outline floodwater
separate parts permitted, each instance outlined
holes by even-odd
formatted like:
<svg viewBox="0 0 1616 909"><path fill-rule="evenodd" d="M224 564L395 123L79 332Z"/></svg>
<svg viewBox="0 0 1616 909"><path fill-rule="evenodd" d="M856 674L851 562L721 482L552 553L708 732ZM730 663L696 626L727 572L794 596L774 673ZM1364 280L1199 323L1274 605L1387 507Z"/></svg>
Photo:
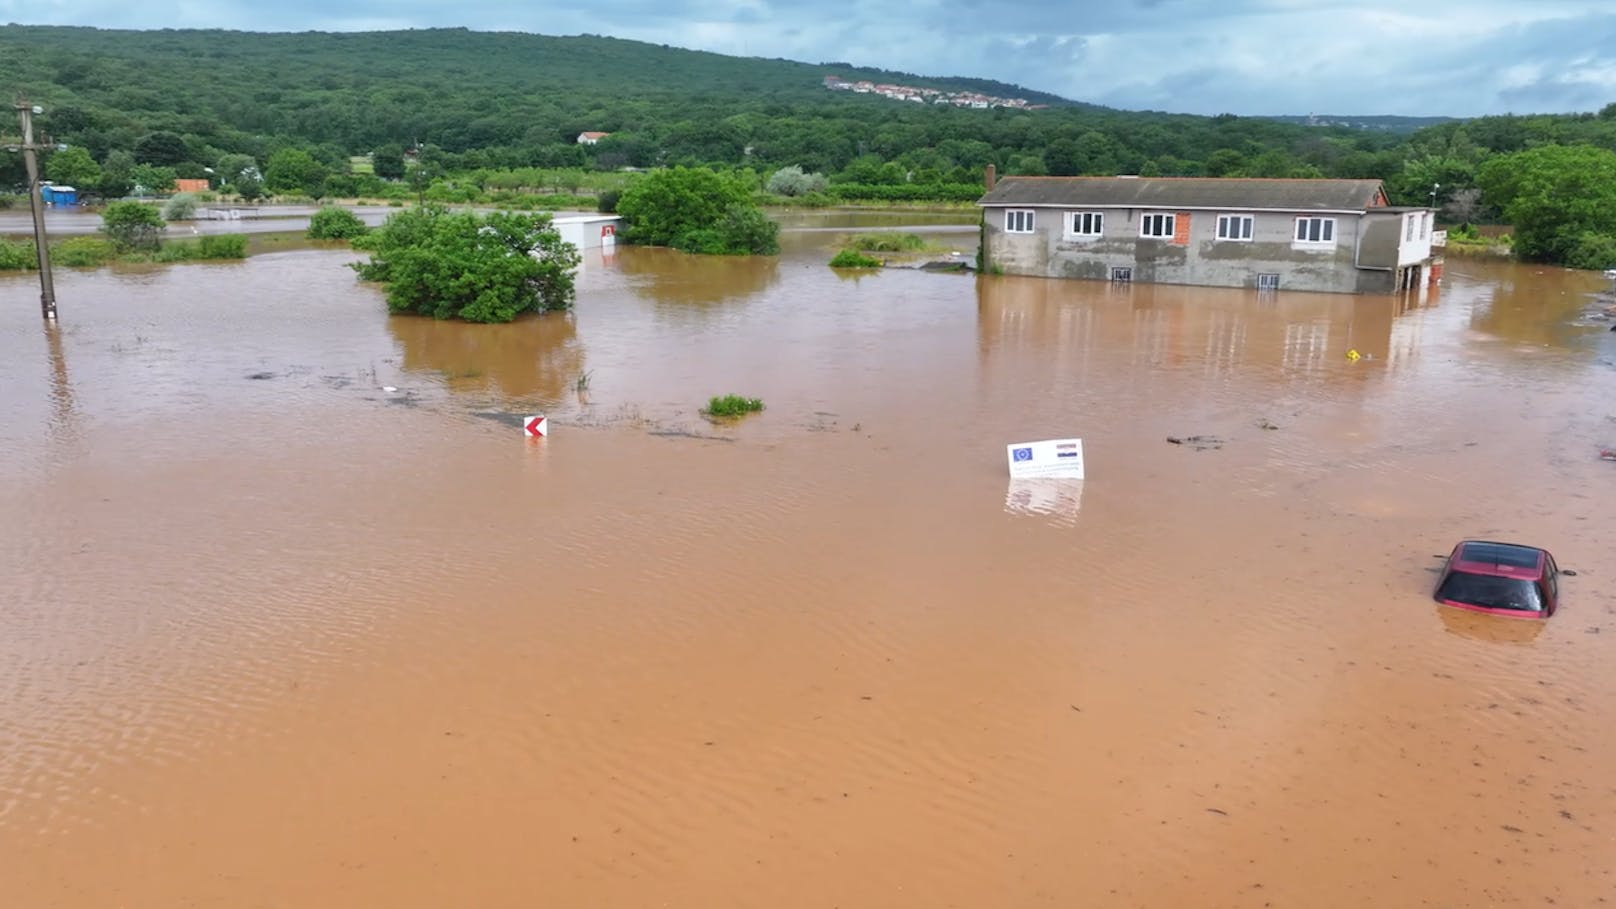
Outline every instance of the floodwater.
<svg viewBox="0 0 1616 909"><path fill-rule="evenodd" d="M789 232L780 259L698 259L634 248L586 260L575 314L489 328L387 316L378 290L355 283L346 250L288 250L233 263L59 273L60 330L42 328L31 274L0 280L0 872L5 906L1227 907L1604 905L1616 893L1616 467L1596 455L1616 438L1616 334L1577 320L1602 282L1586 274L1450 259L1445 287L1409 297L1352 297L827 269L835 230ZM1543 624L1458 613L1430 601L1435 557L1471 535L1545 544L1567 568L1561 612ZM1007 482L1006 442L1082 436L1088 479L1039 489ZM733 425L712 426L696 412L712 394L762 396L768 410ZM550 414L550 438L524 439L522 415ZM1166 436L1220 436L1207 451L1165 443Z"/></svg>

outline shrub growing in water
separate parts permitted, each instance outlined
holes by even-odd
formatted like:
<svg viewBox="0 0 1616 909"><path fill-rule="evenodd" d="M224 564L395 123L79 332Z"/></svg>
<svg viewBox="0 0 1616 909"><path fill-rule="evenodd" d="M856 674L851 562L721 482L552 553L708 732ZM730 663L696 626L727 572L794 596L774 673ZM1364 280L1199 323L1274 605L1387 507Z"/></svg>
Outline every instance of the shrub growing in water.
<svg viewBox="0 0 1616 909"><path fill-rule="evenodd" d="M477 322L507 322L524 312L569 309L574 299L574 271L581 260L575 247L561 238L547 214L492 213L485 217L472 212L452 213L436 205L393 214L381 228L360 238L354 245L371 252L369 261L353 265L362 279L385 283L388 306L393 312L415 312L441 319L454 318Z"/></svg>
<svg viewBox="0 0 1616 909"><path fill-rule="evenodd" d="M720 417L738 417L746 414L764 410L764 405L760 398L750 398L732 394L712 397L705 412L709 416Z"/></svg>
<svg viewBox="0 0 1616 909"><path fill-rule="evenodd" d="M643 176L621 192L616 212L625 220L624 242L668 246L690 252L737 255L778 253L778 226L764 216L751 199L753 189L740 179L705 168L677 167Z"/></svg>
<svg viewBox="0 0 1616 909"><path fill-rule="evenodd" d="M334 206L324 206L312 216L306 235L310 239L335 239L350 240L368 232L368 228L358 216L346 209Z"/></svg>
<svg viewBox="0 0 1616 909"><path fill-rule="evenodd" d="M855 250L849 249L843 249L829 262L829 266L835 268L875 268L884 265L881 260L863 254Z"/></svg>
<svg viewBox="0 0 1616 909"><path fill-rule="evenodd" d="M135 250L154 250L158 247L160 234L167 227L156 208L137 201L120 201L109 204L103 212L101 230L121 252Z"/></svg>

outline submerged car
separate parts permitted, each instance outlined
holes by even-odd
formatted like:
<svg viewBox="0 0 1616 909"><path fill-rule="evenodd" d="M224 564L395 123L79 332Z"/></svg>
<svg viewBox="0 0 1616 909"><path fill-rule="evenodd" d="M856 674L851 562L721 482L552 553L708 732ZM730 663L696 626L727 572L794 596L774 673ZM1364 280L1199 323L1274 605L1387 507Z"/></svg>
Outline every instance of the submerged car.
<svg viewBox="0 0 1616 909"><path fill-rule="evenodd" d="M1434 594L1435 600L1446 605L1479 612L1530 618L1547 618L1555 611L1558 596L1557 579L1559 571L1552 556L1544 549L1516 544L1482 541L1465 541L1458 544L1448 557Z"/></svg>

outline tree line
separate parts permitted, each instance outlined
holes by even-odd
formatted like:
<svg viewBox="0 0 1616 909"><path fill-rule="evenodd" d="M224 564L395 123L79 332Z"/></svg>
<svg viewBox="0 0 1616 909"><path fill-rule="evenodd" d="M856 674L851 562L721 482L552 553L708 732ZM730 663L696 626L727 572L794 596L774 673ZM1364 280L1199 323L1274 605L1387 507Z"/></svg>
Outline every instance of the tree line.
<svg viewBox="0 0 1616 909"><path fill-rule="evenodd" d="M1439 204L1453 221L1540 220L1567 196L1592 193L1597 202L1547 227L1552 240L1518 247L1524 255L1583 264L1604 255L1601 237L1616 237L1606 185L1588 181L1567 189L1565 167L1594 167L1616 148L1616 103L1597 113L1487 117L1447 122L1409 133L1302 125L1261 118L1122 111L1077 103L983 80L935 79L825 64L732 57L596 36L564 38L450 29L397 32L269 34L211 31L122 32L77 28L0 26L0 50L16 88L47 108L39 126L65 149L48 156L47 177L117 198L139 187L156 192L177 178L199 178L249 199L267 194L463 201L506 193L552 193L558 199L620 191L625 170L697 165L751 175L761 185L785 168L824 182L788 195L807 200L967 201L975 197L987 163L1003 174L1373 178L1383 180L1396 204ZM1042 110L972 110L825 90L826 75L1024 97L1050 106ZM0 188L21 184L21 162L0 155ZM1517 162L1548 175L1536 182L1502 179L1516 168ZM1545 147L1583 149L1571 158L1538 152ZM585 131L608 133L592 146L576 140Z"/></svg>

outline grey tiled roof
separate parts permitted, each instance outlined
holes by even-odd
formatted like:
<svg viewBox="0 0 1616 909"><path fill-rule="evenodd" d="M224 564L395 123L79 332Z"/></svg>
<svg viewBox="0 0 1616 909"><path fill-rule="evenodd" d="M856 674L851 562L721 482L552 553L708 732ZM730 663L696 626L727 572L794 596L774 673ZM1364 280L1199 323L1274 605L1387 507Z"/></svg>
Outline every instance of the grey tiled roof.
<svg viewBox="0 0 1616 909"><path fill-rule="evenodd" d="M978 201L983 206L1127 207L1152 209L1197 208L1233 210L1324 211L1361 211L1373 206L1381 192L1381 181L1375 180L1209 178L1029 177L1009 177L999 180L995 188Z"/></svg>

